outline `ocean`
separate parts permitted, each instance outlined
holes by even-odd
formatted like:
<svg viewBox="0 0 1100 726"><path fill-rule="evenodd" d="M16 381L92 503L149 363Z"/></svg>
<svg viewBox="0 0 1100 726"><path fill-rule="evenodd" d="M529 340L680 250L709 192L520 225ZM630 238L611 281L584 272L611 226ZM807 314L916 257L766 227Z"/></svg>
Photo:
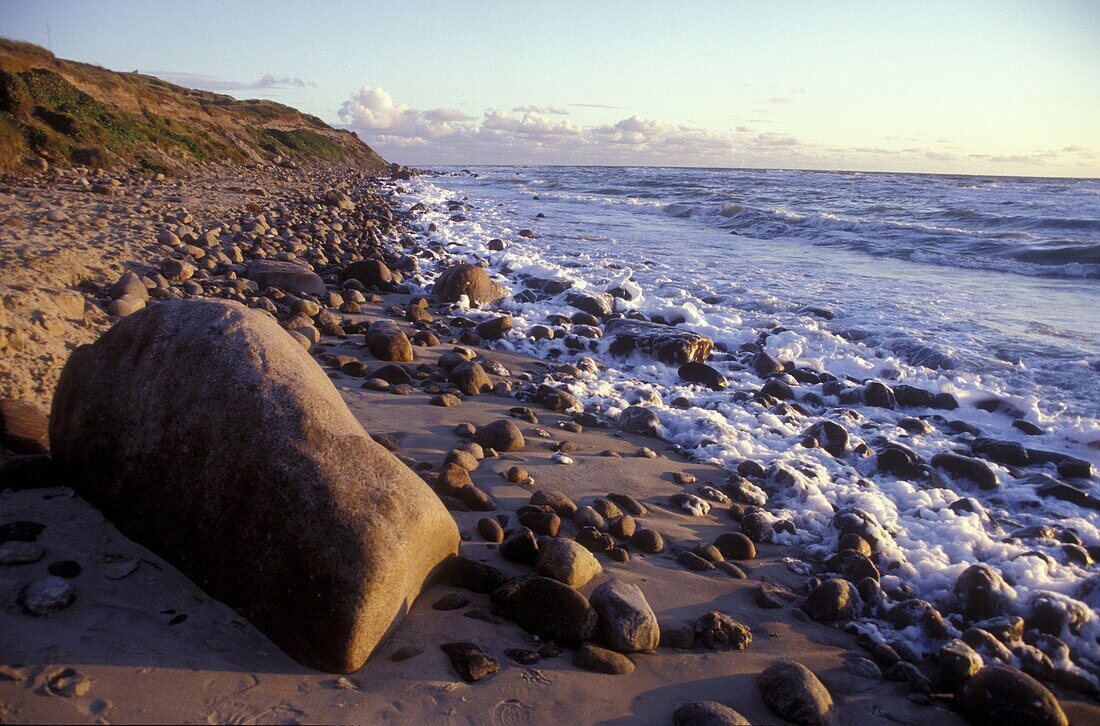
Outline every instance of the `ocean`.
<svg viewBox="0 0 1100 726"><path fill-rule="evenodd" d="M1100 546L1100 511L1036 494L1035 472L1057 476L1052 465L1019 471L995 465L1001 484L991 492L949 477L943 489L875 471L874 457L841 460L799 445L804 430L819 420L837 417L838 405L807 406L811 414L769 409L746 399L762 382L735 353L764 334L771 355L847 381L879 380L953 394L961 404L956 411L872 409L852 404L848 430L874 448L884 441L900 441L926 459L966 443L946 423L957 419L980 429L981 435L1066 454L1100 466L1100 180L1079 180L810 171L579 167L479 167L450 170L404 183L403 206L424 203L423 234L459 258L488 260L491 272L516 294L534 279L557 279L579 290L618 291L617 312L636 311L712 337L721 351L711 363L729 378L730 388L714 392L678 380L676 368L642 358L615 359L599 341L593 350L573 351L557 340L532 341L523 331L569 309L562 295L501 304L513 317L515 332L498 345L564 363L584 354L596 358L607 369L567 384L587 408L615 417L627 405L643 401L659 414L662 437L697 458L733 468L743 458L792 464L797 479L771 493L768 510L794 524L780 539L824 554L837 539L829 524L836 510L854 506L872 514L889 534L883 586L907 588L932 602L951 597L952 582L967 565L983 561L998 566L1020 599L1044 590L1065 598L1084 598L1091 614L1086 627L1068 637L1079 652L1100 660L1100 586L1087 597L1080 589L1091 569L1067 556L1064 544L1073 539ZM1071 532L1054 539L1013 534L1037 524ZM916 433L897 424L913 415L928 420L930 431ZM949 506L963 496L979 502L976 513ZM1042 429L1031 436L1012 424L1018 417ZM821 391L819 386L796 387L796 398ZM689 409L671 405L679 395L691 398ZM489 248L496 237L507 242L503 251Z"/></svg>

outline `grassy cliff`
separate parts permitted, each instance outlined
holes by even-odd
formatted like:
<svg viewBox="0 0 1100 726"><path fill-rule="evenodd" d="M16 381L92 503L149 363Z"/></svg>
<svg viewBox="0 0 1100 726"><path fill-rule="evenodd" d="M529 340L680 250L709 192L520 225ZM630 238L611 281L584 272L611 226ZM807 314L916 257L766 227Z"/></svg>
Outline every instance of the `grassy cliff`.
<svg viewBox="0 0 1100 726"><path fill-rule="evenodd" d="M332 128L319 119L266 99L240 101L224 95L184 88L140 73L120 73L86 64L58 59L40 46L0 38L0 169L19 169L26 161L41 155L58 164L79 164L109 168L140 167L151 171L170 173L197 162L216 161L240 162L259 161L276 155L299 162L324 161L380 173L388 170L388 163L350 132Z"/></svg>

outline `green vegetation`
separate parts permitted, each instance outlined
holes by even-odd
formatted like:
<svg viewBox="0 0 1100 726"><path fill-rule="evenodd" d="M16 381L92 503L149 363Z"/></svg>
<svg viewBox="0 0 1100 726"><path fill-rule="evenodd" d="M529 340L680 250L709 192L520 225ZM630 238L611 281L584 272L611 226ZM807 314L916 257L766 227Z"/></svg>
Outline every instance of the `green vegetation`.
<svg viewBox="0 0 1100 726"><path fill-rule="evenodd" d="M37 46L0 39L0 169L15 169L31 155L44 154L56 163L73 163L106 167L135 166L152 172L171 173L195 162L246 162L274 155L300 161L321 161L383 171L386 162L353 135L332 129L321 120L268 100L239 101L224 95L179 87L155 78L134 73L117 73L88 65L59 60Z"/></svg>

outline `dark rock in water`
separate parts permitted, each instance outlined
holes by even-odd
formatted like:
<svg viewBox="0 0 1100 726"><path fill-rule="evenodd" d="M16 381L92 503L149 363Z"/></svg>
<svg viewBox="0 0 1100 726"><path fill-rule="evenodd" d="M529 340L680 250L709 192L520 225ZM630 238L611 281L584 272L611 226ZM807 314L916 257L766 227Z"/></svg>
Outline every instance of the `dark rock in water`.
<svg viewBox="0 0 1100 726"><path fill-rule="evenodd" d="M998 571L985 564L974 564L962 572L955 581L953 588L956 609L967 620L971 622L1008 614L1012 612L1011 590Z"/></svg>
<svg viewBox="0 0 1100 726"><path fill-rule="evenodd" d="M849 620L856 617L862 605L862 601L854 585L846 580L835 578L825 580L811 592L802 606L802 610L814 620L820 622L832 622Z"/></svg>
<svg viewBox="0 0 1100 726"><path fill-rule="evenodd" d="M608 321L605 327L605 334L610 340L609 352L617 356L626 356L635 351L652 356L665 363L672 365L682 365L691 362L704 362L709 358L714 342L699 334L690 331L643 321L616 318Z"/></svg>
<svg viewBox="0 0 1100 726"><path fill-rule="evenodd" d="M873 549L877 548L880 542L887 537L886 532L878 522L873 515L859 508L850 507L842 509L836 513L830 523L831 527L842 535L847 534L854 534L859 536L870 544Z"/></svg>
<svg viewBox="0 0 1100 726"><path fill-rule="evenodd" d="M971 452L995 462L1015 466L1026 466L1032 463L1028 450L1019 443L1007 441L1002 441L978 437L970 444Z"/></svg>
<svg viewBox="0 0 1100 726"><path fill-rule="evenodd" d="M955 698L956 707L971 723L995 726L1023 725L1046 726L1068 726L1069 722L1058 701L1051 692L1033 678L1012 667L1000 664L992 664L984 667L964 684Z"/></svg>
<svg viewBox="0 0 1100 726"><path fill-rule="evenodd" d="M752 632L749 627L736 621L724 613L717 611L711 611L701 616L696 622L694 628L695 638L709 649L714 650L743 650L752 643Z"/></svg>
<svg viewBox="0 0 1100 726"><path fill-rule="evenodd" d="M500 419L478 429L472 437L474 442L484 447L488 447L500 452L507 452L521 450L526 446L524 438L517 425L506 419Z"/></svg>
<svg viewBox="0 0 1100 726"><path fill-rule="evenodd" d="M386 291L392 288L394 280L392 272L386 264L380 260L374 259L366 259L354 262L344 268L341 274L342 280L355 279L367 286Z"/></svg>
<svg viewBox="0 0 1100 726"><path fill-rule="evenodd" d="M638 405L633 405L626 408L619 417L619 425L624 432L637 434L656 438L660 421L656 414L651 409Z"/></svg>
<svg viewBox="0 0 1100 726"><path fill-rule="evenodd" d="M683 705L677 709L673 716L673 726L747 726L751 723L738 712L722 704L712 701L697 701Z"/></svg>
<svg viewBox="0 0 1100 726"><path fill-rule="evenodd" d="M841 457L847 452L850 441L850 436L844 427L834 421L822 420L810 427L803 433L804 437L809 436L816 440L824 450L835 457Z"/></svg>
<svg viewBox="0 0 1100 726"><path fill-rule="evenodd" d="M941 410L956 410L959 406L957 399L952 394L944 392L935 394L932 407Z"/></svg>
<svg viewBox="0 0 1100 726"><path fill-rule="evenodd" d="M879 381L872 380L865 384L863 391L863 398L866 405L879 408L892 409L896 408L896 401L894 391L887 385Z"/></svg>
<svg viewBox="0 0 1100 726"><path fill-rule="evenodd" d="M512 317L505 315L490 319L478 324L475 329L477 335L486 340L498 340L503 337L506 333L512 329Z"/></svg>
<svg viewBox="0 0 1100 726"><path fill-rule="evenodd" d="M1090 478L1095 474L1091 463L1084 460L1068 457L1057 463L1057 471L1061 476L1069 478Z"/></svg>
<svg viewBox="0 0 1100 726"><path fill-rule="evenodd" d="M582 407L579 401L571 394L566 391L544 384L540 384L536 391L535 402L545 406L548 410L556 412L562 412L574 410L580 410Z"/></svg>
<svg viewBox="0 0 1100 726"><path fill-rule="evenodd" d="M358 669L419 593L428 574L457 549L459 538L453 519L422 480L366 434L315 360L265 313L224 301L172 300L153 305L120 321L94 344L74 351L61 376L53 404L50 436L55 460L69 471L78 491L107 514L123 533L167 559L210 594L232 606L298 661L321 670L347 672ZM169 437L188 441L188 456L164 444ZM248 558L226 557L228 552L250 552ZM181 386L180 370L188 371L186 384Z"/></svg>
<svg viewBox="0 0 1100 726"><path fill-rule="evenodd" d="M768 543L772 541L774 537L775 531L773 526L769 521L766 515L760 512L750 512L741 518L740 525L742 533L755 543Z"/></svg>
<svg viewBox="0 0 1100 726"><path fill-rule="evenodd" d="M878 470L904 477L912 477L920 471L920 465L924 462L917 453L905 445L895 442L887 442L876 451L876 462Z"/></svg>
<svg viewBox="0 0 1100 726"><path fill-rule="evenodd" d="M713 390L722 390L728 386L728 382L722 373L706 363L693 361L681 365L678 370L678 377L685 381L703 384Z"/></svg>
<svg viewBox="0 0 1100 726"><path fill-rule="evenodd" d="M1042 435L1046 432L1042 428L1031 422L1024 419L1015 419L1012 424L1013 427L1027 435Z"/></svg>
<svg viewBox="0 0 1100 726"><path fill-rule="evenodd" d="M920 626L927 635L933 638L945 638L948 634L948 627L942 616L932 605L925 601L917 599L910 599L894 605L887 614L887 620L898 630L914 626Z"/></svg>
<svg viewBox="0 0 1100 726"><path fill-rule="evenodd" d="M730 532L719 535L716 539L714 544L725 558L738 560L747 560L756 558L756 549L752 540L742 532Z"/></svg>
<svg viewBox="0 0 1100 726"><path fill-rule="evenodd" d="M307 294L321 296L326 294L327 289L322 279L310 269L301 264L272 260L253 260L247 266L245 277L255 281L260 288L270 287L297 294Z"/></svg>
<svg viewBox="0 0 1100 726"><path fill-rule="evenodd" d="M1016 418L1022 418L1027 414L1007 401L997 398L990 398L975 403L975 408L992 413L999 413Z"/></svg>
<svg viewBox="0 0 1100 726"><path fill-rule="evenodd" d="M784 367L782 363L767 353L765 352L760 352L753 357L751 364L754 371L762 378L776 373L780 373L784 371Z"/></svg>
<svg viewBox="0 0 1100 726"><path fill-rule="evenodd" d="M779 401L784 401L794 399L794 392L788 384L776 378L771 378L764 383L759 392L762 396L768 396Z"/></svg>
<svg viewBox="0 0 1100 726"><path fill-rule="evenodd" d="M599 641L613 650L624 653L652 651L659 645L660 630L657 618L642 592L636 585L615 579L611 579L593 590L590 602L599 617L596 634Z"/></svg>
<svg viewBox="0 0 1100 726"><path fill-rule="evenodd" d="M482 594L492 593L503 585L508 580L503 572L490 565L461 556L454 556L447 560L442 567L442 580L448 585L465 589Z"/></svg>
<svg viewBox="0 0 1100 726"><path fill-rule="evenodd" d="M576 643L593 638L599 618L584 595L565 584L546 577L533 576L520 581L510 597L510 605L513 610L515 622L527 632L544 639L550 639L563 643Z"/></svg>
<svg viewBox="0 0 1100 726"><path fill-rule="evenodd" d="M976 483L983 490L995 489L999 483L996 473L982 460L950 452L944 452L934 456L931 461L932 465L945 470L954 476L968 479Z"/></svg>
<svg viewBox="0 0 1100 726"><path fill-rule="evenodd" d="M565 297L566 303L577 309L599 318L607 317L613 310L612 296L602 293L593 293L582 291L571 291Z"/></svg>
<svg viewBox="0 0 1100 726"><path fill-rule="evenodd" d="M876 581L880 579L879 571L872 561L863 553L850 549L846 549L838 552L827 559L824 566L830 571L838 573L845 579L853 583L859 582L865 578L870 578Z"/></svg>
<svg viewBox="0 0 1100 726"><path fill-rule="evenodd" d="M1043 482L1036 491L1040 496L1051 497L1063 501L1069 502L1083 508L1100 510L1100 501L1090 493L1061 482L1048 480Z"/></svg>
<svg viewBox="0 0 1100 726"><path fill-rule="evenodd" d="M1029 629L1033 629L1045 634L1059 636L1065 631L1077 635L1089 617L1086 606L1080 602L1059 594L1045 591L1038 591L1032 597L1028 606L1029 612L1026 623Z"/></svg>
<svg viewBox="0 0 1100 726"><path fill-rule="evenodd" d="M500 670L500 664L487 655L477 644L466 642L442 644L440 647L448 657L457 674L464 680L468 682L476 682Z"/></svg>
<svg viewBox="0 0 1100 726"><path fill-rule="evenodd" d="M922 408L934 408L935 396L932 392L909 385L903 384L898 384L893 387L893 393L896 404L903 407Z"/></svg>
<svg viewBox="0 0 1100 726"><path fill-rule="evenodd" d="M411 343L405 334L396 324L389 320L380 320L371 324L366 337L366 343L372 355L381 360L400 362L411 362L415 359Z"/></svg>
<svg viewBox="0 0 1100 726"><path fill-rule="evenodd" d="M955 639L940 647L938 654L940 684L945 688L952 691L978 673L983 664L981 656L962 640Z"/></svg>
<svg viewBox="0 0 1100 726"><path fill-rule="evenodd" d="M13 399L0 399L0 446L18 455L26 455L45 454L49 452L48 417L45 411L35 404L29 401Z"/></svg>
<svg viewBox="0 0 1100 726"><path fill-rule="evenodd" d="M587 642L578 651L574 657L573 664L582 669L594 672L613 675L628 674L634 671L635 667L633 662L627 657L616 652L599 647Z"/></svg>
<svg viewBox="0 0 1100 726"><path fill-rule="evenodd" d="M811 671L801 664L793 661L780 661L771 665L758 676L757 684L763 699L772 711L781 717L797 724L815 725L828 723L831 719L833 703L829 692Z"/></svg>
<svg viewBox="0 0 1100 726"><path fill-rule="evenodd" d="M507 289L491 280L485 270L478 266L467 264L460 264L445 270L435 282L432 292L434 296L445 302L457 302L462 295L466 295L472 306L477 307L506 297L508 293Z"/></svg>

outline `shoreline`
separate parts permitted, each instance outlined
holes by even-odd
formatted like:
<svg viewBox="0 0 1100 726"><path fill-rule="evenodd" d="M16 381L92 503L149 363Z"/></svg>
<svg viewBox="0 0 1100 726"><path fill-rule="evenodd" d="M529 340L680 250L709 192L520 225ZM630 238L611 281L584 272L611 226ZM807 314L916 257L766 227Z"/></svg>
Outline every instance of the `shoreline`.
<svg viewBox="0 0 1100 726"><path fill-rule="evenodd" d="M755 722L775 717L762 702L751 677L780 656L792 655L810 665L832 692L840 722L859 722L884 713L907 720L955 715L927 696L911 701L905 684L857 675L850 663L869 656L848 632L801 617L788 601L764 610L753 601L760 584L774 582L801 594L802 579L783 558L807 559L795 547L758 543L759 557L744 564L750 579L737 580L721 571L694 572L675 562L678 555L731 529L734 521L717 502L707 517L692 517L670 505L668 498L686 489L673 481L675 474L692 474L702 483L720 486L727 472L670 456L676 450L655 439L586 425L581 433L567 433L559 426L574 419L531 404L537 422L519 422L529 443L524 451L482 461L470 476L506 513L524 504L532 491L550 485L581 501L623 490L644 501L653 513L645 520L665 535L670 547L660 555L633 557L624 565L600 556L605 571L639 584L662 620L692 621L710 609L724 609L753 628L754 643L739 654L662 648L654 654L636 657L637 672L614 680L575 669L564 655L527 669L504 658L505 646L530 647L530 638L513 626L466 618L456 627L453 615L429 607L444 594L459 593L481 611L489 610L488 599L438 584L423 592L406 621L363 669L343 679L317 673L293 663L224 606L210 601L166 563L119 536L93 509L61 490L29 490L1 494L6 518L49 520L43 541L51 556L36 564L3 568L8 593L32 572L65 553L91 560L75 586L92 592L50 619L32 620L8 606L1 613L6 631L18 633L17 654L3 658L25 662L15 677L0 683L5 719L35 721L101 717L113 720L298 719L306 721L426 718L449 713L477 721L538 722L568 718L581 721L628 719L667 723L676 707L703 698L727 703ZM323 364L354 414L371 434L390 434L406 464L430 464L432 472L458 442L452 428L465 420L481 427L523 402L490 394L468 397L453 407L429 406L430 393L413 389L402 395L362 388L366 376L350 375ZM365 373L386 364L365 354L357 342L364 321L390 317L394 305L405 318L410 296L386 292L378 301L359 304L359 313L341 311L349 337L323 336L313 352L326 356L348 355L366 366L334 358L344 369ZM453 639L453 629L478 642L505 666L495 677L471 686L459 685L438 646L440 638ZM477 512L454 512L463 535L462 552L518 575L525 569L505 561L477 535ZM37 696L62 667L73 667L91 679L91 693L72 699ZM99 270L101 295L111 281L104 275L143 265L142 255L162 254L151 240L139 246L124 241L117 257ZM477 353L511 371L545 376L549 363L484 347ZM224 208L192 209L194 229L206 229L236 201L271 202L267 195L249 195L246 185L225 195ZM317 196L331 178L276 173L300 200ZM115 582L95 570L116 555L142 563L134 573ZM87 308L81 315L82 341L102 331L110 320ZM516 463L528 468L536 483L528 488L506 482L499 474ZM1063 694L1063 705L1073 720L1096 717L1095 706ZM576 446L572 465L555 464L550 446L565 438ZM379 204L373 189L349 185L346 192L354 206ZM448 343L419 348L410 371L452 349ZM124 639L132 618L143 622L143 632L127 647L108 647L111 638ZM404 644L423 648L423 653L398 665L387 654ZM142 671L153 684L131 701L130 679ZM169 712L156 693L171 682L177 702ZM69 344L76 325L55 323L56 337ZM631 456L641 445L662 450L658 459ZM512 375L492 376L518 389L530 381ZM188 620L165 626L157 615L189 614ZM175 592L188 608L165 603L165 594ZM410 335L433 328L398 322ZM167 639L178 653L164 653L161 643ZM223 290L215 276L204 288ZM165 193L164 208L184 204L170 199ZM447 315L447 308L432 307L435 317ZM411 687L405 679L416 677L424 685ZM57 240L58 255L64 256L65 240ZM81 253L94 260L96 250L88 247ZM606 450L617 451L622 458L599 455Z"/></svg>

